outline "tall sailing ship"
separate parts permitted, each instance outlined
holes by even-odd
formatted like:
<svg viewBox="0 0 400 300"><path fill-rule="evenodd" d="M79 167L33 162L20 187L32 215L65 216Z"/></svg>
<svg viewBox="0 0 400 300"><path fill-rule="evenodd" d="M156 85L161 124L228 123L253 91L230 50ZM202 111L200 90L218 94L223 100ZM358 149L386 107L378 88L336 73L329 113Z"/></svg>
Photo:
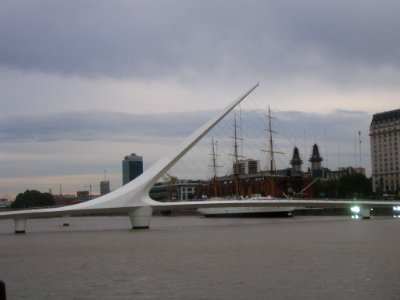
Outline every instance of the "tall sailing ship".
<svg viewBox="0 0 400 300"><path fill-rule="evenodd" d="M269 154L269 160L270 170L269 174L270 190L271 195L265 196L258 195L248 198L244 198L240 195L239 186L240 177L239 174L239 161L238 142L237 132L236 115L234 121L234 151L233 155L234 159L233 168L233 180L235 188L235 193L233 198L245 202L249 202L257 200L271 200L278 199L274 197L275 195L274 181L275 175L275 168L274 153L281 153L274 151L273 146L271 116L270 108L268 106L268 122L269 142L268 140L269 150L263 150ZM292 217L294 208L286 207L261 207L243 206L241 207L224 207L202 208L197 210L205 217ZM217 167L216 150L214 140L212 140L212 157L214 177L213 178L213 185L214 197L209 200L222 200L218 196L217 172L216 174Z"/></svg>

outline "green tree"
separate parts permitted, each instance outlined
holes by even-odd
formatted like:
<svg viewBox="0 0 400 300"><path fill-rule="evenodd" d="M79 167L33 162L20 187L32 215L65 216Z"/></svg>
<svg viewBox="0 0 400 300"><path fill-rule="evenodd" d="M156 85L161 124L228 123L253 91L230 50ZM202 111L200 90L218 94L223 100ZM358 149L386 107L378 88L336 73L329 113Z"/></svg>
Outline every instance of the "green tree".
<svg viewBox="0 0 400 300"><path fill-rule="evenodd" d="M326 192L327 197L332 198L338 198L339 185L339 181L336 179L330 179L332 180L325 181L324 184Z"/></svg>
<svg viewBox="0 0 400 300"><path fill-rule="evenodd" d="M23 193L18 194L15 200L11 205L11 207L15 209L24 208L36 207L51 206L55 204L55 201L53 195L49 193L42 193L36 190L27 190Z"/></svg>
<svg viewBox="0 0 400 300"><path fill-rule="evenodd" d="M314 196L316 197L331 198L337 198L338 196L338 184L339 186L338 180L334 179L330 179L332 180L319 180L314 183L312 187Z"/></svg>
<svg viewBox="0 0 400 300"><path fill-rule="evenodd" d="M352 173L354 174L344 175L338 181L337 179L323 180L322 179L315 182L313 186L313 192L315 197L339 198L368 197L372 195L372 181L362 174L356 173Z"/></svg>
<svg viewBox="0 0 400 300"><path fill-rule="evenodd" d="M372 186L371 181L365 175L358 173L354 173L352 174L346 175L340 178L339 183L339 193L340 197L345 198L359 197L357 198L365 197L369 197L372 193Z"/></svg>

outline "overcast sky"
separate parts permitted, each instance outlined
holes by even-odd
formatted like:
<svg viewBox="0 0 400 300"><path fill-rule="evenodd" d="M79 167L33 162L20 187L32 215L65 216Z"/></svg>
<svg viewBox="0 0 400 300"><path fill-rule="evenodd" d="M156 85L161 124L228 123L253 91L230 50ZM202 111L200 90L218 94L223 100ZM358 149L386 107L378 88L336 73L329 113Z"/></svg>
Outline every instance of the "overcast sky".
<svg viewBox="0 0 400 300"><path fill-rule="evenodd" d="M106 1L2 0L0 8L0 196L13 195L30 187L45 191L51 188L57 192L61 183L64 192L73 193L89 184L96 185L103 178L105 169L114 189L121 185L121 159L132 151L144 156L145 168L152 164L214 114L240 95L256 82L262 83L254 95L269 104L290 131L306 144L319 143L329 167L355 165L354 138L358 131L362 132L362 165L370 170L368 127L374 113L399 108L400 82L400 2L393 0L371 1L362 0L310 1L287 0L271 1L189 1ZM305 161L310 153L303 153Z"/></svg>

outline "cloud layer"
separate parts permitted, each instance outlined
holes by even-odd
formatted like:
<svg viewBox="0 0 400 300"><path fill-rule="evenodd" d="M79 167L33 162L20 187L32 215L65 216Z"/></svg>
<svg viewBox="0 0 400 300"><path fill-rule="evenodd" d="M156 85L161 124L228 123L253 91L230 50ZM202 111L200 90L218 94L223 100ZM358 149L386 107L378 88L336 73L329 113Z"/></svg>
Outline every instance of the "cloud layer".
<svg viewBox="0 0 400 300"><path fill-rule="evenodd" d="M367 128L373 113L399 108L400 88L400 2L391 0L376 1L342 0L331 2L315 0L181 1L74 0L68 1L36 0L18 1L6 0L0 4L0 137L0 195L6 193L9 187L24 189L24 182L53 182L52 177L72 182L73 174L77 176L76 185L81 186L84 174L88 180L101 169L108 169L114 181L120 182L120 159L130 152L146 153L146 167L192 132L217 110L221 109L256 81L261 81L261 85L252 98L261 98L270 104L282 121L282 133L292 140L290 146L299 145L306 161L311 143L318 141L331 167L347 165L354 161L354 136L361 130L363 141L363 160L369 169Z"/></svg>
<svg viewBox="0 0 400 300"><path fill-rule="evenodd" d="M212 112L208 111L199 113L175 113L144 115L139 115L115 112L95 111L85 112L70 112L54 114L33 115L21 115L4 117L0 119L0 143L6 143L24 141L58 141L62 140L81 141L106 140L109 141L129 141L147 138L154 139L164 137L181 137L186 136L195 130L211 116Z"/></svg>
<svg viewBox="0 0 400 300"><path fill-rule="evenodd" d="M396 29L400 27L400 3L388 0L378 2L368 1L337 1L330 3L315 0L301 1L290 0L280 1L233 1L220 0L211 2L185 1L79 1L57 2L48 0L32 1L9 1L3 2L0 14L0 64L11 68L68 74L80 74L86 76L158 77L169 76L174 73L186 76L194 73L214 75L229 72L240 73L240 78L246 74L267 74L272 78L315 74L340 81L359 80L363 71L374 71L387 68L399 71L400 61L400 39Z"/></svg>

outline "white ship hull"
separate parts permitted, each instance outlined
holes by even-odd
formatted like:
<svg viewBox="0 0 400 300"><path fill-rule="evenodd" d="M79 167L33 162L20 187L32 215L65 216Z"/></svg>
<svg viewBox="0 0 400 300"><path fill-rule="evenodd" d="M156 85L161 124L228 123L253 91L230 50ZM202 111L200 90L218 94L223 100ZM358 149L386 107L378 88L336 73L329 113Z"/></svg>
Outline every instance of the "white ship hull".
<svg viewBox="0 0 400 300"><path fill-rule="evenodd" d="M205 217L291 217L293 209L289 208L275 207L221 207L217 208L202 208L197 210Z"/></svg>
<svg viewBox="0 0 400 300"><path fill-rule="evenodd" d="M290 207L260 207L244 206L242 207L219 207L199 208L198 211L200 213L205 217L260 217L292 217L294 208ZM271 199L273 198L267 197L264 199ZM242 201L251 201L251 199L247 200Z"/></svg>

